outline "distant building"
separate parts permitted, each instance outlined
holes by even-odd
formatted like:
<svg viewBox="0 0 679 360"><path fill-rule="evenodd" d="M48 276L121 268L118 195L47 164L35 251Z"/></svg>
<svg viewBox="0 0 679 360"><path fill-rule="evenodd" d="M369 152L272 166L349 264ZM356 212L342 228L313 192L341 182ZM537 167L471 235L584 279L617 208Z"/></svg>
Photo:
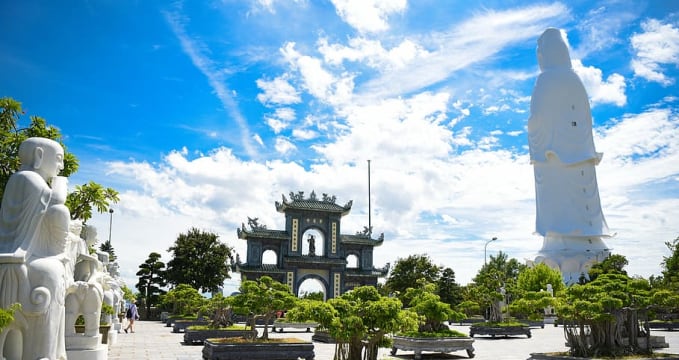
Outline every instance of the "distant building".
<svg viewBox="0 0 679 360"><path fill-rule="evenodd" d="M264 275L289 285L294 294L298 294L300 286L305 280L312 279L318 280L324 287L326 299L337 297L349 290L362 285L377 285L377 278L387 276L389 266L375 268L373 264L373 249L383 243L384 239L383 233L378 239L373 239L369 228L354 235L341 234L341 218L351 211L352 200L343 206L336 204L334 196L330 197L325 194L319 200L313 191L307 199L302 191L296 194L291 192L289 202L283 194L281 202L274 203L277 211L285 214L285 230L271 230L258 223L257 219L248 219L249 230L244 223L237 231L238 238L247 241L247 261L243 264L238 258L232 269L240 273L243 279L254 280ZM275 253L275 263L264 263L265 252L272 258Z"/></svg>

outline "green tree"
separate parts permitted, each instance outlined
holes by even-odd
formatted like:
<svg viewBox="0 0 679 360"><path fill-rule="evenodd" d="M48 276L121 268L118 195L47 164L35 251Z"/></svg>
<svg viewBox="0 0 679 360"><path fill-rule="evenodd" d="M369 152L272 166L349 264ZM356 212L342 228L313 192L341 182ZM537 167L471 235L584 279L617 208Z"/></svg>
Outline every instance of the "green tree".
<svg viewBox="0 0 679 360"><path fill-rule="evenodd" d="M627 273L623 268L628 265L628 260L622 255L616 254L612 254L606 258L602 261L593 265L589 271L589 281L593 281L601 274L607 273L612 274L618 274L627 275ZM585 282L588 280L584 280Z"/></svg>
<svg viewBox="0 0 679 360"><path fill-rule="evenodd" d="M146 308L146 314L150 314L150 308L160 303L161 296L167 292L161 288L167 285L164 276L165 265L161 260L161 255L155 252L151 252L146 261L139 266L139 270L136 274L139 278L139 282L135 285L144 301Z"/></svg>
<svg viewBox="0 0 679 360"><path fill-rule="evenodd" d="M583 284L575 284L566 289L565 294L556 310L565 321L564 331L571 355L581 357L606 356L646 355L651 353L650 340L644 345L638 343L637 338L650 336L648 328L648 310L651 299L649 291L650 286L647 280L629 277L618 265L627 261L623 256L612 256L610 264L603 264L602 268L608 271L599 273L594 279ZM624 337L628 338L628 344L624 345L621 340Z"/></svg>
<svg viewBox="0 0 679 360"><path fill-rule="evenodd" d="M662 285L666 288L679 292L679 236L672 241L665 242L665 244L670 251L671 255L669 256L663 257L662 266L663 267L662 274Z"/></svg>
<svg viewBox="0 0 679 360"><path fill-rule="evenodd" d="M111 188L105 188L99 184L91 181L83 185L76 185L75 190L67 195L66 205L69 209L71 213L71 219L81 219L84 223L91 218L93 207L100 213L108 212L111 203L116 203L120 200L118 192Z"/></svg>
<svg viewBox="0 0 679 360"><path fill-rule="evenodd" d="M490 261L483 266L467 287L465 300L476 301L481 309L487 309L489 320L495 322L502 321L502 309L500 306L501 302L508 303L518 295L516 284L519 273L526 267L514 259L509 259L507 254L500 251L497 256L490 256Z"/></svg>
<svg viewBox="0 0 679 360"><path fill-rule="evenodd" d="M174 315L191 316L195 316L197 313L205 304L206 299L194 288L187 284L179 284L165 294L162 299L162 303L165 308L170 310Z"/></svg>
<svg viewBox="0 0 679 360"><path fill-rule="evenodd" d="M520 292L539 292L546 289L548 284L551 284L554 293L560 292L566 288L560 271L554 269L543 263L539 263L534 266L523 268L519 273L517 279L517 287Z"/></svg>
<svg viewBox="0 0 679 360"><path fill-rule="evenodd" d="M325 302L314 300L301 300L296 307L290 310L286 316L294 321L300 321L311 320L319 323L319 327L326 330L336 341L334 360L376 360L379 346L383 342L385 333L416 331L418 322L417 314L411 311L403 310L401 301L395 298L380 295L376 288L371 286L361 286ZM365 348L365 357L360 356Z"/></svg>
<svg viewBox="0 0 679 360"><path fill-rule="evenodd" d="M441 267L434 265L428 255L420 254L410 255L406 259L399 258L387 278L384 288L389 294L395 294L399 296L405 293L406 290L414 285L421 278L430 283L437 283L440 278L441 271ZM409 304L404 303L406 307Z"/></svg>
<svg viewBox="0 0 679 360"><path fill-rule="evenodd" d="M277 311L286 311L294 306L297 300L287 285L276 281L267 276L262 276L256 281L248 280L242 281L240 288L240 293L232 297L231 303L235 313L245 315L252 314L251 320L254 328L254 325L258 319L262 319L264 323L263 339L268 339L268 325L275 317Z"/></svg>
<svg viewBox="0 0 679 360"><path fill-rule="evenodd" d="M101 244L99 248L100 250L109 254L109 261L111 262L115 262L117 258L115 254L115 249L114 249L110 240L107 240Z"/></svg>
<svg viewBox="0 0 679 360"><path fill-rule="evenodd" d="M167 264L167 269L165 273L165 279L169 285L187 284L200 291L207 292L217 292L223 284L225 280L230 278L228 264L233 261L233 249L229 246L220 242L216 234L199 230L192 227L186 234L180 234L173 245L167 250L172 254L172 258Z"/></svg>
<svg viewBox="0 0 679 360"><path fill-rule="evenodd" d="M459 313L451 308L450 304L441 301L440 295L435 294L436 287L434 284L428 283L423 279L419 279L415 287L408 288L404 296L411 305L411 309L421 316L422 320L419 325L418 332L438 332L449 329L444 323L444 321L458 321L464 318L464 314Z"/></svg>
<svg viewBox="0 0 679 360"><path fill-rule="evenodd" d="M452 268L445 267L442 271L438 280L436 284L437 286L437 292L440 297L441 301L451 305L451 307L454 307L460 303L463 299L462 295L462 291L460 285L456 282L455 277L455 273Z"/></svg>

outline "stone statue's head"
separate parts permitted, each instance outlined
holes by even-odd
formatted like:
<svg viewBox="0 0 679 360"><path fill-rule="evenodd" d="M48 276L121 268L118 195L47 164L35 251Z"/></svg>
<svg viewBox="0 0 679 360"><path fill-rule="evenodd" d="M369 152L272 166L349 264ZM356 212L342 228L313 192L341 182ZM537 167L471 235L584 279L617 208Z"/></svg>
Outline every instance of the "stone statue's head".
<svg viewBox="0 0 679 360"><path fill-rule="evenodd" d="M549 28L543 32L543 33L538 40L537 55L540 68L543 71L550 68L571 68L571 61L567 44L564 39L565 35L562 34L561 30L554 28Z"/></svg>
<svg viewBox="0 0 679 360"><path fill-rule="evenodd" d="M85 225L85 240L88 246L92 246L97 243L97 232L96 227L89 225Z"/></svg>
<svg viewBox="0 0 679 360"><path fill-rule="evenodd" d="M25 140L20 144L19 151L19 157L21 164L21 170L32 170L41 175L41 177L47 181L52 178L57 176L64 167L64 151L61 145L55 141L50 139L37 137L33 137Z"/></svg>

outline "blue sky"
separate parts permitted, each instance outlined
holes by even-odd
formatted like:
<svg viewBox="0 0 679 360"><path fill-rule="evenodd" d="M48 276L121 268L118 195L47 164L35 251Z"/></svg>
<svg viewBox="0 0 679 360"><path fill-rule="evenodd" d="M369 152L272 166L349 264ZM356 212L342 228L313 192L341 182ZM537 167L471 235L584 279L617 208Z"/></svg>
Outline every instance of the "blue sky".
<svg viewBox="0 0 679 360"><path fill-rule="evenodd" d="M371 159L372 221L375 233L385 233L385 243L374 253L377 267L415 253L429 255L436 263L454 268L460 283L468 283L483 262L483 249L488 238L500 238L488 246L489 255L501 250L518 259L532 259L543 241L533 233L535 217L533 174L528 158L526 128L532 87L539 72L535 55L536 40L547 27L560 27L567 35L574 67L589 93L594 121L595 146L605 155L597 170L603 211L615 236L605 243L630 260L629 273L644 276L659 274L662 257L669 254L663 243L679 236L679 98L676 91L679 74L679 3L671 1L585 1L559 2L486 1L481 5L472 2L383 0L285 1L281 0L182 2L150 1L71 1L68 5L30 0L0 4L0 69L0 96L10 96L22 102L27 115L39 115L62 130L67 148L80 159L80 171L70 179L71 186L93 180L121 191L121 202L115 206L110 237L120 257L122 276L131 287L137 282L134 273L152 250L168 258L167 248L192 225L215 232L245 258L245 243L236 237L236 228L253 216L270 228L283 228L283 216L275 211L274 202L293 191L335 194L340 204L353 199L353 211L343 219L342 233L353 234L368 223L367 159ZM92 218L103 241L109 234L109 213ZM238 287L236 274L226 289Z"/></svg>

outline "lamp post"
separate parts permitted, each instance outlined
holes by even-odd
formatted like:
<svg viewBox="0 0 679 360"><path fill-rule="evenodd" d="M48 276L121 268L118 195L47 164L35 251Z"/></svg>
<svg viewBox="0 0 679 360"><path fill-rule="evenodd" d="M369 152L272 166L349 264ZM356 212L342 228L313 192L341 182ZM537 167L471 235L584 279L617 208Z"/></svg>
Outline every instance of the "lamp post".
<svg viewBox="0 0 679 360"><path fill-rule="evenodd" d="M109 240L108 238L109 245L111 244L111 240L112 224L112 216L114 211L111 207L109 210L110 216L109 233Z"/></svg>
<svg viewBox="0 0 679 360"><path fill-rule="evenodd" d="M497 237L493 237L490 241L489 239L485 244L484 249L484 265L488 264L487 263L486 257L487 251L487 247L490 242L498 240L497 239Z"/></svg>

